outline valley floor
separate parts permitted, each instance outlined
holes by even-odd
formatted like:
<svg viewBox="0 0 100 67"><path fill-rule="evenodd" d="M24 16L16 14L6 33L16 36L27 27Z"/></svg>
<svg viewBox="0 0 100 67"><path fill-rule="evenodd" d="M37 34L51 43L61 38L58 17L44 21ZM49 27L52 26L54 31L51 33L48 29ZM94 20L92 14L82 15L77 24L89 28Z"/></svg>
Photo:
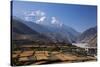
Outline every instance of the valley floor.
<svg viewBox="0 0 100 67"><path fill-rule="evenodd" d="M17 46L17 49L13 50L12 53L12 64L13 66L28 65L35 65L46 64L57 63L61 63L65 62L68 63L79 62L92 61L96 61L97 59L97 58L93 56L87 55L84 53L80 53L83 52L84 52L84 50L79 48L78 49L83 51L80 52L76 51L75 52L76 48L74 46L73 48L75 48L74 51L73 50L72 52L72 47L69 48L68 46L63 46L61 47L60 45L60 49L56 50L52 50L54 49L58 49L53 47L55 46L51 46L45 47L43 49L43 46L39 47L40 46L27 45L23 45L18 48ZM69 50L70 48L71 50L71 51Z"/></svg>

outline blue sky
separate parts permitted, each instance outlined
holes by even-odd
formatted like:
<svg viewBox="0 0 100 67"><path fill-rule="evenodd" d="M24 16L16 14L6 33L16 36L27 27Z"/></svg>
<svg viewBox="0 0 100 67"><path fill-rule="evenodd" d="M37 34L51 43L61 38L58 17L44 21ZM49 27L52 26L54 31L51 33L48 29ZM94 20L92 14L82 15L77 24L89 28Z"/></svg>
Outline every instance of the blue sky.
<svg viewBox="0 0 100 67"><path fill-rule="evenodd" d="M18 17L21 18L25 15L23 13L26 11L33 11L40 10L44 12L45 12L48 17L52 17L53 16L60 20L60 21L66 25L71 27L78 31L78 32L82 32L91 27L92 27L96 26L97 22L97 7L95 6L80 5L64 4L57 4L51 3L53 4L49 3L45 3L33 2L17 1L13 1L13 10L12 8L13 12L13 15Z"/></svg>

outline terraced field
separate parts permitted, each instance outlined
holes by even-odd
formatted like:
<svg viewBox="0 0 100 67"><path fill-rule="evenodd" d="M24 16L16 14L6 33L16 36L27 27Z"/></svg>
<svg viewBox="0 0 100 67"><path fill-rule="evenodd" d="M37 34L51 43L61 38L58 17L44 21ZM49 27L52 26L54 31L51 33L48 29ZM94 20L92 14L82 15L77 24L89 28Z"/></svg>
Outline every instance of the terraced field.
<svg viewBox="0 0 100 67"><path fill-rule="evenodd" d="M55 50L59 48L57 46L56 48L53 46L49 46L47 47L42 45L42 47L40 46L27 45L23 45L19 47L19 48L12 51L12 65L16 65L14 66L19 65L31 65L36 64L34 65L41 64L48 64L53 63L57 63L61 62L59 63L65 62L69 63L70 62L77 62L92 61L96 61L96 58L92 56L87 56L87 55L83 53L84 54L79 54L77 50L76 52L74 47L74 51L69 48L68 50L68 46L61 46L63 47L60 46L59 50ZM71 48L72 49L72 46Z"/></svg>

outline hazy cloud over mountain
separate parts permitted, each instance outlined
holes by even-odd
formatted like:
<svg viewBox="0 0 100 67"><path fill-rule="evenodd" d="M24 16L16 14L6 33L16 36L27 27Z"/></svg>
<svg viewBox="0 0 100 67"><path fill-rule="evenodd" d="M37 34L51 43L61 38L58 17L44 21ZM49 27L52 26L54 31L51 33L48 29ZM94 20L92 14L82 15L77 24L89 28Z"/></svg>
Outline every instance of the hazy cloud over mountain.
<svg viewBox="0 0 100 67"><path fill-rule="evenodd" d="M31 22L35 21L35 23L40 24L48 24L55 25L59 27L60 27L64 24L60 22L58 18L57 20L57 17L54 16L50 17L46 17L49 15L44 12L40 10L35 10L37 11L25 11L24 15L25 15L24 19L27 21L33 21ZM48 23L48 21L49 21L49 22Z"/></svg>
<svg viewBox="0 0 100 67"><path fill-rule="evenodd" d="M63 24L59 22L56 18L57 17L51 17L52 21L51 19L51 24L55 24L61 27L62 25Z"/></svg>
<svg viewBox="0 0 100 67"><path fill-rule="evenodd" d="M24 19L27 21L34 21L39 24L40 24L46 19L45 12L41 11L42 10L38 10L36 11L27 11L23 14L25 15Z"/></svg>

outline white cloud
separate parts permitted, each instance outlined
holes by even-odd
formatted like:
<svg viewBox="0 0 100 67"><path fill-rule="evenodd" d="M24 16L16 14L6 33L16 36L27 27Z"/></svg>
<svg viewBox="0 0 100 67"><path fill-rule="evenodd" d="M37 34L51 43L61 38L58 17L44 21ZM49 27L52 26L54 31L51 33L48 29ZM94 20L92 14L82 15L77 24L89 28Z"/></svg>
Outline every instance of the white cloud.
<svg viewBox="0 0 100 67"><path fill-rule="evenodd" d="M35 16L35 14L33 10L30 14L27 15L29 16Z"/></svg>
<svg viewBox="0 0 100 67"><path fill-rule="evenodd" d="M51 19L51 24L55 24L56 22L56 18L55 17L51 17L52 21Z"/></svg>
<svg viewBox="0 0 100 67"><path fill-rule="evenodd" d="M63 24L59 22L56 18L57 17L51 17L51 24L56 24L54 25L62 27Z"/></svg>
<svg viewBox="0 0 100 67"><path fill-rule="evenodd" d="M52 24L52 25L56 25L58 28L59 26L61 27L62 26L62 23L59 22L59 20L54 16L50 18L47 18L46 13L40 10L36 10L36 11L28 11L24 13L25 15L24 17L26 21L31 21L37 23L37 24ZM47 20L48 22L46 22ZM50 20L48 21L48 20ZM49 22L50 21L50 22Z"/></svg>
<svg viewBox="0 0 100 67"><path fill-rule="evenodd" d="M35 11L36 16L41 16L39 17L44 16L45 16L45 12L41 11L42 10L39 10Z"/></svg>
<svg viewBox="0 0 100 67"><path fill-rule="evenodd" d="M29 11L24 13L25 15L25 17L24 17L26 21L36 21L36 23L42 23L46 18L45 12L44 12L40 10L35 10L37 11Z"/></svg>
<svg viewBox="0 0 100 67"><path fill-rule="evenodd" d="M42 17L38 20L36 20L36 23L41 23L47 18L44 16Z"/></svg>

